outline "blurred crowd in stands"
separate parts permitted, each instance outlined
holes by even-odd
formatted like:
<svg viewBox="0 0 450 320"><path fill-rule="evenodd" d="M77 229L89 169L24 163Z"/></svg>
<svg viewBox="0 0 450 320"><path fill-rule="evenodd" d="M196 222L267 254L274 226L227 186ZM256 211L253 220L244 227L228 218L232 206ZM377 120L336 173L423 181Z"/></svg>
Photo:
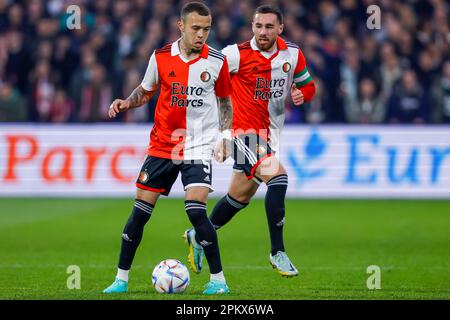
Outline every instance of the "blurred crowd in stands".
<svg viewBox="0 0 450 320"><path fill-rule="evenodd" d="M418 124L427 123L450 123L450 2L445 0L391 0L379 1L357 0L279 0L269 1L212 0L206 2L213 12L213 25L208 44L219 50L229 44L249 40L252 36L250 25L254 9L261 4L274 4L281 8L284 14L285 31L282 36L300 46L306 57L310 72L315 80L317 88L315 100L300 107L294 107L289 100L286 107L286 123L346 123L365 124L398 123ZM126 98L141 81L152 51L179 38L177 24L180 8L186 1L164 0L22 0L0 0L0 122L20 122L25 121L51 123L94 122L112 121L107 119L107 109L114 98ZM156 95L147 106L124 114L113 121L130 122L152 122ZM381 16L381 28L372 30L367 27L367 7L372 4L379 5ZM66 11L68 5L77 5L81 10L81 29L68 30L67 22L71 17Z"/></svg>

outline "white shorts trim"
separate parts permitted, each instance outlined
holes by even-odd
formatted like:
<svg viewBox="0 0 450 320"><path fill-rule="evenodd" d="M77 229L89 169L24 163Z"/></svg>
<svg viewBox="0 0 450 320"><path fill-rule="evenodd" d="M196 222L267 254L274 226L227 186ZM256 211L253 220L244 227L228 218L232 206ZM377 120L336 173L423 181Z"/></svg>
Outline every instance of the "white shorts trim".
<svg viewBox="0 0 450 320"><path fill-rule="evenodd" d="M206 187L210 189L210 193L214 191L214 190L211 185L210 185L206 183L193 183L186 185L184 188L185 192L188 188L193 187Z"/></svg>
<svg viewBox="0 0 450 320"><path fill-rule="evenodd" d="M262 181L255 177L252 178L252 179L256 184L261 185L263 181Z"/></svg>

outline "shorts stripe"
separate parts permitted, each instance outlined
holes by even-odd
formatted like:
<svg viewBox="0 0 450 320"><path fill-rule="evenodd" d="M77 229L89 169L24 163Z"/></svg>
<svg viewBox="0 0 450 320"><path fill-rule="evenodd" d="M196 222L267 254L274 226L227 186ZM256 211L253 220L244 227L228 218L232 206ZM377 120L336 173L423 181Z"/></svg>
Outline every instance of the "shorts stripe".
<svg viewBox="0 0 450 320"><path fill-rule="evenodd" d="M263 181L258 178L255 176L254 175L252 179L257 185L261 185Z"/></svg>
<svg viewBox="0 0 450 320"><path fill-rule="evenodd" d="M165 190L164 188L155 188L149 187L139 183L136 183L136 187L142 189L158 193L162 193L166 191Z"/></svg>
<svg viewBox="0 0 450 320"><path fill-rule="evenodd" d="M238 138L241 142L243 147L247 150L248 155L254 159L254 163L257 163L257 158L247 145L245 145L244 141L242 139Z"/></svg>
<svg viewBox="0 0 450 320"><path fill-rule="evenodd" d="M184 187L185 192L188 188L193 187L206 187L210 189L210 192L213 192L214 190L210 184L204 183L191 183L185 186Z"/></svg>
<svg viewBox="0 0 450 320"><path fill-rule="evenodd" d="M257 161L256 157L251 151L240 138L236 137L235 139L237 147L242 151L252 165L254 165L258 162Z"/></svg>

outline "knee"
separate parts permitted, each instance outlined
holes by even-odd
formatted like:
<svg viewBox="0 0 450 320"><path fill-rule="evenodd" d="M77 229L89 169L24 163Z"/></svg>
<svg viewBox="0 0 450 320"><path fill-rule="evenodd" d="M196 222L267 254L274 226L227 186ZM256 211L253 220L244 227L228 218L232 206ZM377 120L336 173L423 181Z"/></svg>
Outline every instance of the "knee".
<svg viewBox="0 0 450 320"><path fill-rule="evenodd" d="M207 202L210 189L207 187L202 187L204 186L198 187L199 186L195 187L189 187L186 191L185 198L185 202L188 201L194 201L199 202L204 204Z"/></svg>
<svg viewBox="0 0 450 320"><path fill-rule="evenodd" d="M288 175L286 170L283 165L279 164L278 168L277 169L277 170L273 176L274 177L281 176L285 176L287 177Z"/></svg>
<svg viewBox="0 0 450 320"><path fill-rule="evenodd" d="M277 175L286 175L286 176L288 175L286 169L285 170L284 166L280 165L279 168Z"/></svg>
<svg viewBox="0 0 450 320"><path fill-rule="evenodd" d="M154 192L146 190L140 189L141 188L136 188L136 199L144 201L150 204L155 205L160 195L159 193Z"/></svg>
<svg viewBox="0 0 450 320"><path fill-rule="evenodd" d="M249 203L256 192L257 191L257 187L247 188L248 187L245 188L231 189L228 191L228 195L233 199L239 202L244 204L248 204Z"/></svg>
<svg viewBox="0 0 450 320"><path fill-rule="evenodd" d="M186 197L185 201L193 201L201 203L206 203L207 201L207 196L196 194L190 194L189 197Z"/></svg>
<svg viewBox="0 0 450 320"><path fill-rule="evenodd" d="M245 193L235 194L229 193L230 196L234 199L242 203L246 204L250 202L254 194L255 193L247 192L243 192Z"/></svg>

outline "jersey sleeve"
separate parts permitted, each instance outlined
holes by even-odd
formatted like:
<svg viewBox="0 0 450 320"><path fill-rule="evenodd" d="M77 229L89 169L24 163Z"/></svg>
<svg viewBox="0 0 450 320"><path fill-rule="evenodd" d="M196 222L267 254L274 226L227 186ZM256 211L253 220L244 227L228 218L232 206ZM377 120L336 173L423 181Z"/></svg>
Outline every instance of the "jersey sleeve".
<svg viewBox="0 0 450 320"><path fill-rule="evenodd" d="M231 80L228 65L227 58L225 58L223 62L222 66L217 79L215 83L215 88L216 96L220 98L224 98L230 96L232 92Z"/></svg>
<svg viewBox="0 0 450 320"><path fill-rule="evenodd" d="M306 61L304 56L301 50L299 48L298 50L298 55L297 64L294 71L294 81L297 87L300 87L309 83L313 80L310 74L306 65Z"/></svg>
<svg viewBox="0 0 450 320"><path fill-rule="evenodd" d="M302 49L298 49L298 56L297 63L296 67L294 71L294 82L297 88L302 91L304 97L304 101L307 102L311 100L315 93L315 84L309 72L306 64L306 60L301 50Z"/></svg>
<svg viewBox="0 0 450 320"><path fill-rule="evenodd" d="M157 62L155 54L155 52L154 51L152 55L150 58L144 77L142 81L141 85L145 90L149 91L153 91L157 89L159 85L159 78Z"/></svg>
<svg viewBox="0 0 450 320"><path fill-rule="evenodd" d="M227 57L228 63L229 72L233 73L237 73L239 69L240 57L240 53L237 45L235 43L234 45L230 45L222 49L222 53Z"/></svg>

